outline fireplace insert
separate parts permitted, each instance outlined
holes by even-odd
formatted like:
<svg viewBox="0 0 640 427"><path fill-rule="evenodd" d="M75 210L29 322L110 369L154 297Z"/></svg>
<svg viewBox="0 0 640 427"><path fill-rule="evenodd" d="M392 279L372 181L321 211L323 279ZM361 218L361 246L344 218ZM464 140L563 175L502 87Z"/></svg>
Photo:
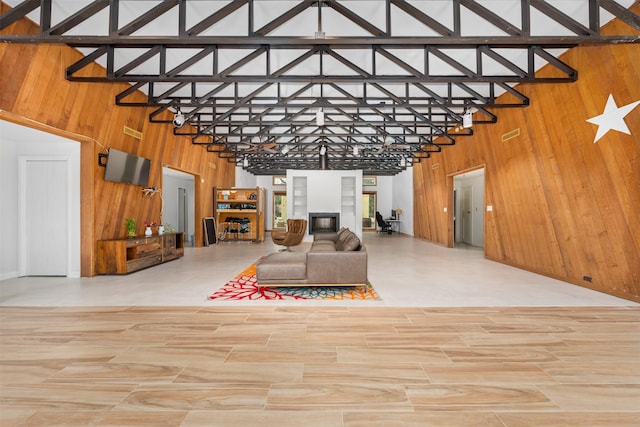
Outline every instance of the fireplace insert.
<svg viewBox="0 0 640 427"><path fill-rule="evenodd" d="M340 227L340 214L336 212L331 213L309 213L309 218L308 222L309 226L309 234L312 235L316 233L327 232L337 232Z"/></svg>

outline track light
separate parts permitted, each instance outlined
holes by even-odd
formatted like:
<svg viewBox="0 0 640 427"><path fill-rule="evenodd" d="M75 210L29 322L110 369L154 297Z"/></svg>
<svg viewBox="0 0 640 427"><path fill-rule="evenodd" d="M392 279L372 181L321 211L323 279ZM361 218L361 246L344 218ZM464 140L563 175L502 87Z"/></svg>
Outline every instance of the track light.
<svg viewBox="0 0 640 427"><path fill-rule="evenodd" d="M329 169L328 164L328 160L327 149L326 145L322 145L320 148L319 155L320 153L319 160L319 169L321 170L325 170Z"/></svg>
<svg viewBox="0 0 640 427"><path fill-rule="evenodd" d="M290 150L290 146L286 145L281 149L281 153L284 155L288 155L287 154Z"/></svg>
<svg viewBox="0 0 640 427"><path fill-rule="evenodd" d="M246 168L249 166L249 161L247 157L244 157L243 162L243 167Z"/></svg>
<svg viewBox="0 0 640 427"><path fill-rule="evenodd" d="M324 115L324 113L322 109L319 109L316 113L316 122L317 126L324 126L325 122Z"/></svg>
<svg viewBox="0 0 640 427"><path fill-rule="evenodd" d="M178 106L177 111L174 115L173 122L174 127L179 128L180 128L184 125L185 121L185 117L183 113L181 111L179 107Z"/></svg>
<svg viewBox="0 0 640 427"><path fill-rule="evenodd" d="M353 146L353 154L354 156L358 156L359 154L359 147L357 146Z"/></svg>
<svg viewBox="0 0 640 427"><path fill-rule="evenodd" d="M462 127L466 129L471 128L473 124L472 114L471 111L466 110L462 117Z"/></svg>

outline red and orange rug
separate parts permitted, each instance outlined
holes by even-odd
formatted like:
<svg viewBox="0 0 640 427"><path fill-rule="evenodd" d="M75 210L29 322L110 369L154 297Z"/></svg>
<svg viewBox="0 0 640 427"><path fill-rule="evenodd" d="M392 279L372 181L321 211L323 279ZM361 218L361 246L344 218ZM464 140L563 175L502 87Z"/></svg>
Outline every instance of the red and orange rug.
<svg viewBox="0 0 640 427"><path fill-rule="evenodd" d="M369 282L366 287L327 286L317 287L309 286L287 287L257 287L256 268L255 262L227 283L220 289L208 297L209 300L221 299L226 300L377 300L381 299Z"/></svg>

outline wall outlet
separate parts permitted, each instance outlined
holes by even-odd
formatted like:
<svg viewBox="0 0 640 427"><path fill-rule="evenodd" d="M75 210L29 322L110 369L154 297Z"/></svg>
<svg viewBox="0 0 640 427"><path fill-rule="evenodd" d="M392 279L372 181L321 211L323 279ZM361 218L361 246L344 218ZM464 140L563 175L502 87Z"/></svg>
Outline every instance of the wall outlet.
<svg viewBox="0 0 640 427"><path fill-rule="evenodd" d="M592 282L592 278L589 276L583 276L583 280L587 282Z"/></svg>
<svg viewBox="0 0 640 427"><path fill-rule="evenodd" d="M487 205L486 210L489 212L493 211L493 206L491 205Z"/></svg>

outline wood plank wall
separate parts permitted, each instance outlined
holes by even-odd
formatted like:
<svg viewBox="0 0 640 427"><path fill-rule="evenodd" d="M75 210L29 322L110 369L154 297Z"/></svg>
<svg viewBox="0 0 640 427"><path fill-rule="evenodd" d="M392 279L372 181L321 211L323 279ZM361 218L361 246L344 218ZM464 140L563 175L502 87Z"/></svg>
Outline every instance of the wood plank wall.
<svg viewBox="0 0 640 427"><path fill-rule="evenodd" d="M200 146L193 146L188 138L174 136L170 125L149 122L148 117L152 109L115 106L115 95L128 87L121 84L72 83L65 80L65 68L82 57L77 51L66 46L50 45L0 44L0 70L6 70L0 74L0 105L4 118L28 126L36 127L81 141L81 234L81 276L95 276L95 249L97 239L125 238L124 218L131 217L137 221L139 234L143 233L144 221L160 221L161 197L143 198L141 187L104 181L104 168L97 166L98 154L111 147L152 159L149 186L162 187L162 164L194 175L196 219L213 215L213 187L229 187L235 185L235 166ZM4 30L8 33L36 32L37 28L30 22L23 20ZM124 125L141 132L144 138L139 140L123 133ZM202 227L195 226L195 241L197 246L202 246ZM0 4L4 11L7 6Z"/></svg>
<svg viewBox="0 0 640 427"><path fill-rule="evenodd" d="M453 174L485 166L485 203L494 209L485 214L485 256L490 259L631 300L640 302L640 104L624 118L631 135L612 130L594 144L597 126L585 120L603 113L609 94L613 94L618 107L640 100L640 44L575 47L561 58L580 72L578 82L566 84L521 85L517 88L531 99L531 105L525 108L493 111L498 117L498 123L491 125L474 125L474 136L457 138L457 143L414 167L414 236L447 246L453 246ZM618 33L639 34L616 20L604 29L616 27ZM517 128L521 135L502 143L501 136ZM633 10L640 14L640 5Z"/></svg>

